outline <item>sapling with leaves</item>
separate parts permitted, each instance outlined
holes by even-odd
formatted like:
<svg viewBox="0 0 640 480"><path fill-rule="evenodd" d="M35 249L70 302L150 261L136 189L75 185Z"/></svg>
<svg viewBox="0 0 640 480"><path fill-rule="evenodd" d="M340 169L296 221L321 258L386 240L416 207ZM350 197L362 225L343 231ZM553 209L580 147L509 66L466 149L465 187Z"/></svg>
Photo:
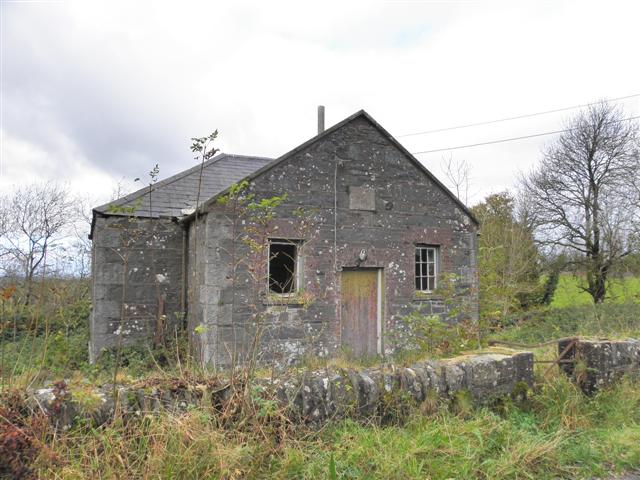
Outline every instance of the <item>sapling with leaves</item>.
<svg viewBox="0 0 640 480"><path fill-rule="evenodd" d="M193 250L193 264L197 266L198 251L199 215L200 201L202 189L202 182L205 162L213 157L219 150L212 145L218 136L218 131L216 130L207 136L201 137L191 137L192 143L190 149L195 155L193 159L199 161L200 167L198 177L198 183L194 208L195 215L194 220L192 252ZM195 304L194 292L193 285L195 285L196 268L193 268L192 279L189 283L188 297L191 305ZM205 360L201 358L201 363Z"/></svg>
<svg viewBox="0 0 640 480"><path fill-rule="evenodd" d="M401 318L406 328L406 332L392 331L388 335L391 341L397 344L408 343L409 349L419 356L431 356L448 355L469 347L472 340L476 340L478 325L471 320L471 306L468 294L469 287L461 286L460 275L448 273L440 276L438 280L438 286L433 293L425 294L426 308L420 306ZM436 313L434 309L434 302L437 298L445 307L443 313ZM407 338L401 338L404 334Z"/></svg>
<svg viewBox="0 0 640 480"><path fill-rule="evenodd" d="M242 257L238 260L237 247L241 240L243 235L241 227L241 223L246 214L248 203L253 200L253 195L248 192L249 183L245 180L230 186L226 194L222 195L216 200L216 204L222 208L227 222L231 225L231 244L230 249L221 249L230 257L229 266L230 269L229 278L231 282L232 293L230 314L230 322L232 326L233 340L235 346L237 343L237 334L234 319L237 277L237 271L239 266L243 261ZM194 333L202 336L206 331L206 327L201 324L195 327ZM231 366L233 371L237 363L237 353L234 349L231 353ZM205 358L201 358L201 363L205 362ZM194 224L194 231L196 227Z"/></svg>
<svg viewBox="0 0 640 480"><path fill-rule="evenodd" d="M155 164L154 168L149 171L148 199L149 229L149 241L153 280L157 305L153 340L153 346L157 349L163 346L166 339L165 295L161 292L160 283L157 270L157 264L155 256L155 248L158 241L158 221L154 220L153 199L154 188L159 176L159 165Z"/></svg>
<svg viewBox="0 0 640 480"><path fill-rule="evenodd" d="M197 253L198 219L199 210L202 187L202 183L204 167L205 162L210 159L220 150L214 147L213 143L216 139L218 135L218 131L216 130L209 135L204 137L193 137L192 139L191 151L195 154L194 159L200 161L200 168L198 178L198 184L196 196L195 209L194 240L195 238L194 249L194 263L197 261Z"/></svg>
<svg viewBox="0 0 640 480"><path fill-rule="evenodd" d="M233 367L237 361L236 323L234 316L236 296L239 277L245 275L247 280L251 285L251 295L247 305L251 310L250 322L251 332L251 342L245 355L245 363L249 377L253 370L260 354L259 345L264 332L265 304L284 312L293 303L306 309L314 300L314 295L304 289L302 285L295 285L296 271L287 271L285 284L278 284L279 293L271 292L269 287L274 283L269 276L269 263L276 254L270 254L270 242L278 230L276 223L276 210L288 199L286 194L259 199L252 193L248 182L244 181L230 187L228 192L217 200L217 204L221 206L231 230L231 244L229 249L222 249L230 259L229 278L232 288L232 308L231 321L235 348L231 351ZM291 243L297 251L297 257L301 257L306 244L313 234L317 214L314 209L302 207L293 208L288 233ZM286 263L292 265L296 259L290 257ZM273 352L276 358L280 352ZM289 255L283 251L278 254Z"/></svg>
<svg viewBox="0 0 640 480"><path fill-rule="evenodd" d="M247 272L254 287L251 305L253 312L251 316L253 331L252 340L246 356L247 362L247 382L249 382L258 359L260 342L264 332L264 323L265 317L263 305L264 299L264 290L269 278L268 265L269 240L274 230L272 222L275 216L275 211L287 198L286 194L281 196L276 196L259 200L253 200L247 204L245 222L242 241L247 248Z"/></svg>
<svg viewBox="0 0 640 480"><path fill-rule="evenodd" d="M116 349L116 355L114 364L113 381L113 394L116 395L117 391L116 385L121 359L125 333L125 321L127 309L127 296L129 273L130 258L134 247L144 235L144 231L139 226L139 220L133 216L134 212L141 206L142 200L142 196L135 202L128 205L113 205L109 208L108 213L122 215L124 219L120 222L116 222L109 225L110 228L114 228L119 230L120 244L119 248L111 247L111 251L119 257L122 262L122 288L119 323L115 333L118 338Z"/></svg>

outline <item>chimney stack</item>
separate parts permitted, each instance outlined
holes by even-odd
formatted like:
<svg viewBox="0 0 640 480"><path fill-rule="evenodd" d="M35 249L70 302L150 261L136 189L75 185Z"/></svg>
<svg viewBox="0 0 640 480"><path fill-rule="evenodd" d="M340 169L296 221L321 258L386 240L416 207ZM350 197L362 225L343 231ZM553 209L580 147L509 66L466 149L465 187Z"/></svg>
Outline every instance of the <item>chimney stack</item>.
<svg viewBox="0 0 640 480"><path fill-rule="evenodd" d="M321 105L322 106L318 106L318 134L321 134L325 129L325 107Z"/></svg>

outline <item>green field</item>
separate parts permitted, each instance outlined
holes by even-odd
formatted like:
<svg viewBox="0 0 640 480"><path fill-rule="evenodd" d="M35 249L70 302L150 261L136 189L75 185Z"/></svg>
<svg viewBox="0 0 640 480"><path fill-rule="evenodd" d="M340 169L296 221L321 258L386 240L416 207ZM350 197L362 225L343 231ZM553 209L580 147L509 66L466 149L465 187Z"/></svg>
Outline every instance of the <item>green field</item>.
<svg viewBox="0 0 640 480"><path fill-rule="evenodd" d="M585 284L580 277L569 274L561 274L559 281L551 306L556 308L560 308L584 305L592 305L593 303L591 296L579 287ZM640 302L640 278L636 277L629 277L621 279L617 278L609 280L607 295L607 302L614 303L623 303L629 301L633 301Z"/></svg>

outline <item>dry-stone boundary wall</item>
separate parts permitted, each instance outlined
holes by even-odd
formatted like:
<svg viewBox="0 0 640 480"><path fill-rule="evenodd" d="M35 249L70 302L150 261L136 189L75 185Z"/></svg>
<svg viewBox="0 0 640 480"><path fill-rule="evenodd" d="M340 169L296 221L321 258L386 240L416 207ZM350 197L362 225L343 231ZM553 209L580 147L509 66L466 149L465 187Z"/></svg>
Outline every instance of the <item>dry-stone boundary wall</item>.
<svg viewBox="0 0 640 480"><path fill-rule="evenodd" d="M407 406L436 401L455 401L461 397L467 398L477 405L486 404L500 398L525 396L534 381L534 355L530 352L503 349L481 354L466 355L450 359L418 362L410 367L388 367L359 370L330 369L319 371L296 371L276 380L257 379L250 389L256 400L276 401L290 419L296 422L317 425L340 418L381 419L391 411ZM168 382L146 383L140 386L104 386L91 391L71 392L62 381L51 388L38 390L29 398L35 409L44 410L58 427L65 428L80 420L102 425L116 415L137 416L164 410L180 412L204 402L222 410L234 395L231 386L217 381L205 383L194 380L175 379ZM625 374L640 373L640 340L619 341L580 339L562 339L558 344L558 354L564 354L560 369L577 383L586 394L592 394Z"/></svg>
<svg viewBox="0 0 640 480"><path fill-rule="evenodd" d="M287 377L273 381L257 380L251 389L260 398L276 400L292 420L302 423L319 425L331 420L350 417L362 419L379 418L394 407L436 400L449 401L462 393L476 404L484 404L509 395L526 395L527 389L533 385L533 354L529 352L503 351L499 353L467 355L445 360L419 362L409 367L392 367L358 370L329 370L294 373ZM32 398L32 402L47 412L58 427L66 428L79 419L91 419L96 425L108 421L116 412L120 415L141 415L166 409L180 412L206 401L215 406L222 406L233 395L227 385L182 382L178 385L169 386L159 383L155 386L135 387L119 386L114 401L113 386L106 385L89 393L74 394L62 383L53 388L37 390Z"/></svg>

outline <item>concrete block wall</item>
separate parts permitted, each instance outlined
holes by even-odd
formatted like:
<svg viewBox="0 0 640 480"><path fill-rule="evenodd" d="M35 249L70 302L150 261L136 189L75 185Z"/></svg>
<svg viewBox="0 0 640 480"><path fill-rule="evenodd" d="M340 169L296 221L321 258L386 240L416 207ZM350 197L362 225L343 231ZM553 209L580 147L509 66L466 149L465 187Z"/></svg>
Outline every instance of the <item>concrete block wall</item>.
<svg viewBox="0 0 640 480"><path fill-rule="evenodd" d="M90 322L90 356L94 360L103 349L118 345L121 339L124 345L151 341L155 332L159 298L163 297L166 327L171 333L175 325L181 322L185 300L183 296L184 243L186 236L182 227L171 219L144 219L119 216L97 216L93 233L92 251L93 259L93 284L92 295L93 305ZM125 261L123 257L127 258L125 291Z"/></svg>

